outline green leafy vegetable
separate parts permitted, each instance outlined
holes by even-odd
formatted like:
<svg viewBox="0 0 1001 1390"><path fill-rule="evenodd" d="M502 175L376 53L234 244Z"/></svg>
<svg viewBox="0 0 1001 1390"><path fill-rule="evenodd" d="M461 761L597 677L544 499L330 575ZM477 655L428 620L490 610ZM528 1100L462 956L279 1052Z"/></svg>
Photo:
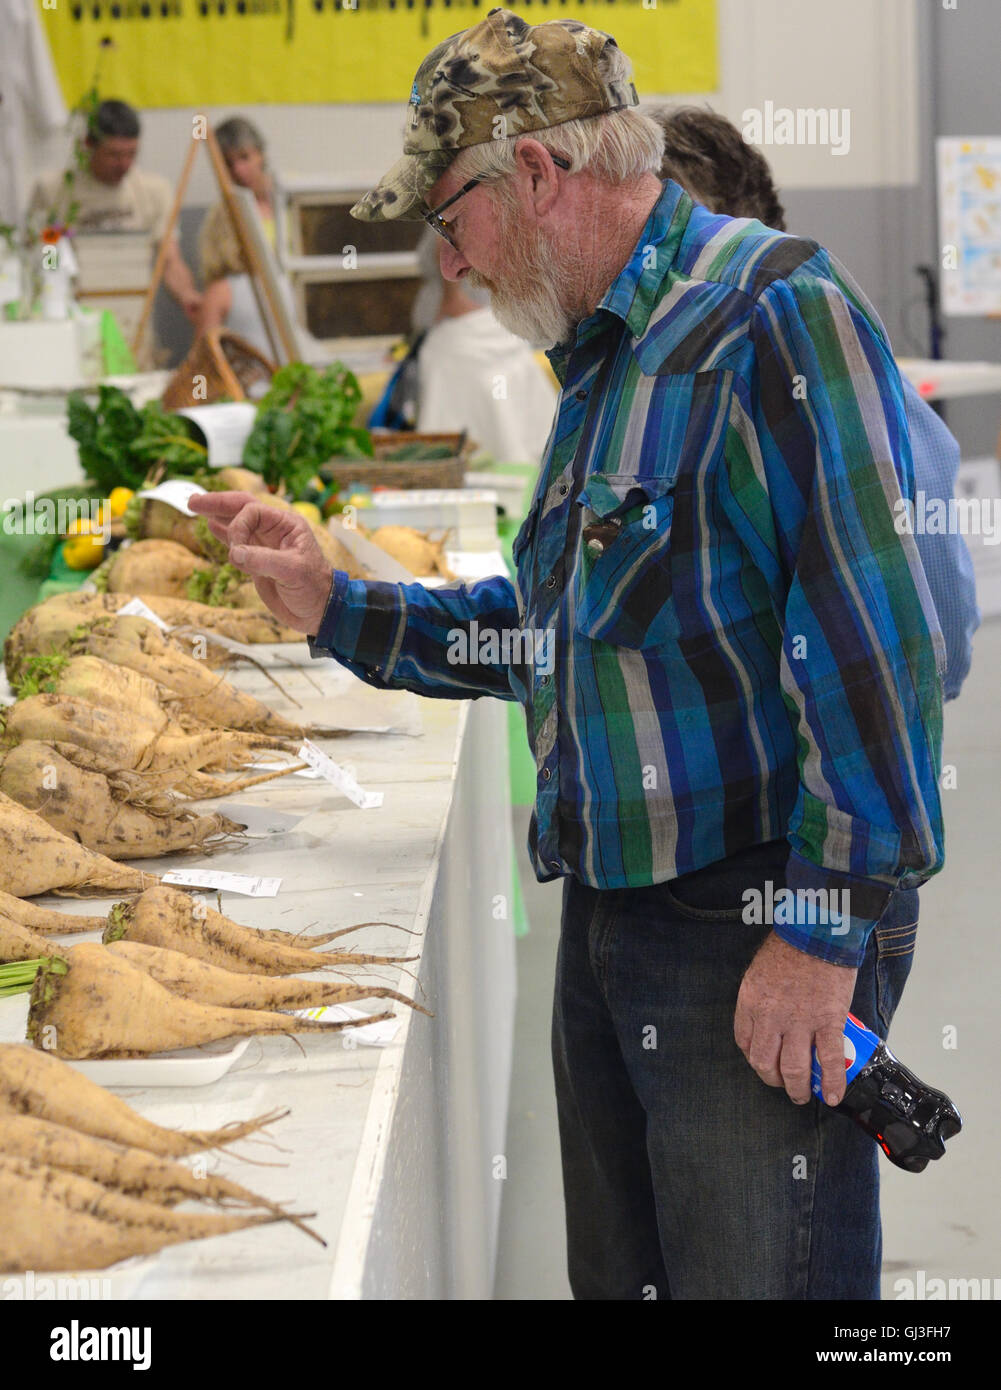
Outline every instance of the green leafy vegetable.
<svg viewBox="0 0 1001 1390"><path fill-rule="evenodd" d="M122 485L136 489L142 486L147 470L146 465L133 459L131 448L143 429L143 417L125 393L117 388L103 385L99 387L97 408L90 406L82 393L72 392L68 398L68 426L71 437L77 442L82 470L108 495L117 486Z"/></svg>
<svg viewBox="0 0 1001 1390"><path fill-rule="evenodd" d="M0 964L0 998L9 997L19 993L27 993L32 987L39 970L44 966L65 965L59 958L38 958L31 960ZM64 968L58 973L66 973Z"/></svg>
<svg viewBox="0 0 1001 1390"><path fill-rule="evenodd" d="M356 377L339 362L321 372L305 363L293 363L277 371L268 392L261 398L253 428L243 451L243 465L260 474L273 489L284 483L289 495L298 500L308 488L321 465L336 455L357 458L373 457L374 452L370 432L351 423L362 395Z"/></svg>
<svg viewBox="0 0 1001 1390"><path fill-rule="evenodd" d="M189 601L207 604L213 581L213 575L211 571L206 569L199 569L192 572L187 581L186 588L186 596Z"/></svg>
<svg viewBox="0 0 1001 1390"><path fill-rule="evenodd" d="M195 533L203 555L207 558L221 564L226 563L228 552L228 546L212 534L205 516L199 516L196 522Z"/></svg>
<svg viewBox="0 0 1001 1390"><path fill-rule="evenodd" d="M53 693L56 688L56 681L70 658L64 655L43 655L29 658L23 665L19 678L13 687L15 695L19 700L40 693Z"/></svg>
<svg viewBox="0 0 1001 1390"><path fill-rule="evenodd" d="M106 555L98 567L90 572L89 579L99 593L107 592L111 568L116 557L115 553Z"/></svg>
<svg viewBox="0 0 1001 1390"><path fill-rule="evenodd" d="M226 563L213 570L199 570L192 573L186 585L186 596L191 601L198 602L211 606L227 606L227 601L232 592L247 579L247 575L232 564Z"/></svg>
<svg viewBox="0 0 1001 1390"><path fill-rule="evenodd" d="M139 460L145 460L147 469L161 464L171 476L189 475L205 465L207 457L207 447L192 436L194 427L186 417L168 414L157 401L150 401L141 412L143 423L142 431L132 444L133 455Z"/></svg>
<svg viewBox="0 0 1001 1390"><path fill-rule="evenodd" d="M107 496L118 485L140 490L151 471L159 466L174 475L189 475L205 465L207 448L193 437L194 427L186 418L166 413L157 401L150 402L138 411L126 393L118 388L102 385L99 389L97 407L90 406L82 392L71 393L68 399L69 433L78 445L81 467Z"/></svg>

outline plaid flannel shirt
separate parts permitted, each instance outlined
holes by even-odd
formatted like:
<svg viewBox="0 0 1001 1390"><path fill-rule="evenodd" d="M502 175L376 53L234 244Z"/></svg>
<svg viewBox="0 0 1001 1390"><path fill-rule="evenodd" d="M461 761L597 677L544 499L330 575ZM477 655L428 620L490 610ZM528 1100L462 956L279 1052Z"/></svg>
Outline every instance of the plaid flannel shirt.
<svg viewBox="0 0 1001 1390"><path fill-rule="evenodd" d="M648 886L706 866L742 848L786 836L790 845L785 906L775 909L774 930L792 945L837 964L857 965L894 888L918 886L944 863L939 774L944 643L913 537L897 530L895 504L914 494L913 469L901 380L876 312L843 268L818 244L706 211L668 180L632 255L574 341L548 353L563 388L530 512L513 546L517 575L437 588L357 581L337 572L312 651L332 655L369 683L445 698L491 696L521 701L538 772L529 846L539 880L570 874L602 890Z"/></svg>

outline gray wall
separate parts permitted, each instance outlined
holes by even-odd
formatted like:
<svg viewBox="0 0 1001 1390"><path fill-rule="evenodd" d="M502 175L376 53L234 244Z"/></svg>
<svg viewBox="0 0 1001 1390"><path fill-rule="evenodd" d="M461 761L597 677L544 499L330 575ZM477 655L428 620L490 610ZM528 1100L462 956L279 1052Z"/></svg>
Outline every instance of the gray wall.
<svg viewBox="0 0 1001 1390"><path fill-rule="evenodd" d="M936 136L1001 135L1001 0L959 0L957 10L944 10L938 0L929 0L919 8L920 182L917 187L783 190L789 231L813 237L829 248L848 268L878 308L897 355L928 356L929 349L928 316L914 266L924 263L940 269L934 142ZM966 459L995 453L1001 421L1001 399L996 395L964 398L947 403L945 414ZM953 316L945 320L944 357L955 360L1001 360L1001 321Z"/></svg>
<svg viewBox="0 0 1001 1390"><path fill-rule="evenodd" d="M789 231L814 237L840 258L876 306L898 355L925 356L929 352L927 315L915 298L922 291L913 268L934 258L935 191L933 145L934 102L927 96L932 90L932 31L928 3L918 5L917 83L923 98L917 102L919 162L918 185L827 190L791 189L783 191Z"/></svg>
<svg viewBox="0 0 1001 1390"><path fill-rule="evenodd" d="M933 87L937 134L942 136L987 135L1001 136L1001 3L997 0L958 0L957 10L945 10L933 3ZM961 401L950 407L949 422L963 449L964 458L995 453L1001 419L1001 402L996 395ZM1001 320L953 316L946 321L947 333L944 356L958 360L1001 360ZM937 230L933 232L937 251Z"/></svg>

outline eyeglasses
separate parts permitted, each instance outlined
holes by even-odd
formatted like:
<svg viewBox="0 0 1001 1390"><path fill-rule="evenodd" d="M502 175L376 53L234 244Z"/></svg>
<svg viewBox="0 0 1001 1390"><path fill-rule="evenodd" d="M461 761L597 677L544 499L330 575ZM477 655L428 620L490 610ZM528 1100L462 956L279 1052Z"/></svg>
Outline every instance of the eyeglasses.
<svg viewBox="0 0 1001 1390"><path fill-rule="evenodd" d="M441 213L467 194L480 183L488 180L491 175L481 175L471 179L456 192L436 208L426 211L422 215L423 220L454 249L459 250L448 229L450 225L441 217ZM570 169L570 162L559 156L551 155L553 163L565 171Z"/></svg>

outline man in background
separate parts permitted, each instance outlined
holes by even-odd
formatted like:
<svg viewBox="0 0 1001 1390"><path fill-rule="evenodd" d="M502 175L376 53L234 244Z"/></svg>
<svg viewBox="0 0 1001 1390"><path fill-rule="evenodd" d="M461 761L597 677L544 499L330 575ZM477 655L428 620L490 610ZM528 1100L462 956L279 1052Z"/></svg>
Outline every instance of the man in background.
<svg viewBox="0 0 1001 1390"><path fill-rule="evenodd" d="M708 107L662 108L651 113L666 132L661 178L675 180L697 202L720 215L753 218L774 230L786 231L785 214L767 161L732 122ZM971 666L973 636L980 622L972 560L962 534L933 534L920 531L914 536L945 640L947 661L943 690L945 700L956 698ZM901 376L912 449L915 491L923 491L927 499L952 499L960 462L959 445L937 413L924 401L906 376Z"/></svg>
<svg viewBox="0 0 1001 1390"><path fill-rule="evenodd" d="M66 182L63 171L45 173L36 180L29 202L28 221L36 230L48 222L65 222L72 204L78 206L73 226L80 232L145 232L156 246L164 237L171 208L173 191L164 177L140 169L135 163L139 146L140 124L137 112L123 101L102 100L91 121L85 143L88 154L86 166L76 171L71 185ZM201 299L191 272L182 257L175 233L170 234L162 281L192 323L200 311Z"/></svg>

